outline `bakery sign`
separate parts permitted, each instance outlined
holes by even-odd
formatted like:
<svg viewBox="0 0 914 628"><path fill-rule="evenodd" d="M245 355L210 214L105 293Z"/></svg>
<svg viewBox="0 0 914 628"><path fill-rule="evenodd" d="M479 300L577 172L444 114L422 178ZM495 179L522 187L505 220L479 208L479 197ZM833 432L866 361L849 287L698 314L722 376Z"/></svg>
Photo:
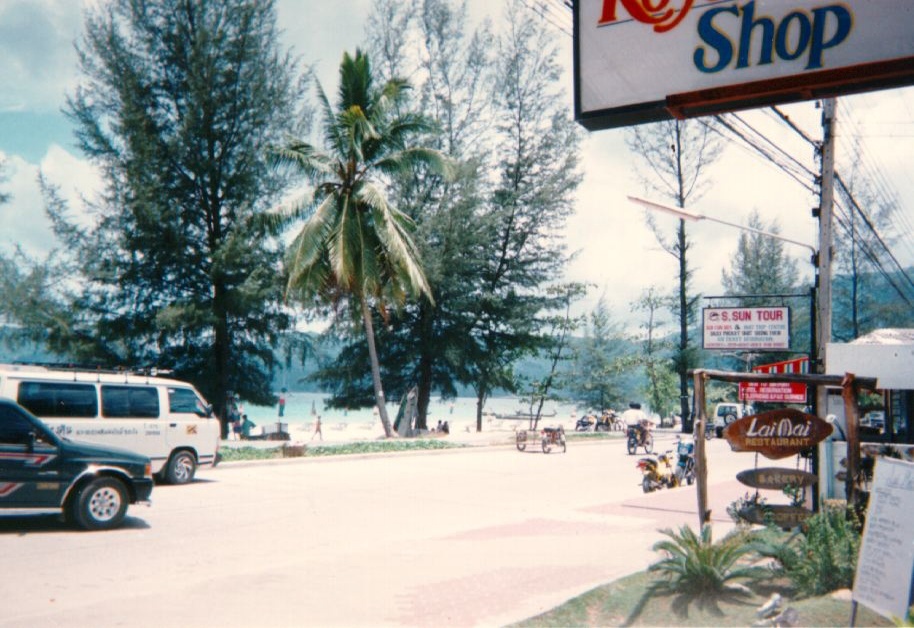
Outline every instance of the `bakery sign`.
<svg viewBox="0 0 914 628"><path fill-rule="evenodd" d="M794 455L814 446L829 436L833 430L832 425L818 417L791 408L775 410L745 417L734 422L725 428L723 433L732 450L738 452L757 452L770 459L780 459Z"/></svg>

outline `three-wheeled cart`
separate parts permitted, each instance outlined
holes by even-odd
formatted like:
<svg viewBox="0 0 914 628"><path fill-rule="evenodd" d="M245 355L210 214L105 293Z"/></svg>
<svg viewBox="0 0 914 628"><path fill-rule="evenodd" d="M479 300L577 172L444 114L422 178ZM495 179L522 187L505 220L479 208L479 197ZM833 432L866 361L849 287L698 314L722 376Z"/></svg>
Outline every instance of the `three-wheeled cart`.
<svg viewBox="0 0 914 628"><path fill-rule="evenodd" d="M556 427L547 427L540 429L529 429L517 430L516 435L516 446L519 451L524 451L527 447L528 442L535 443L538 438L544 453L550 453L553 447L560 447L564 454L567 450L566 440L564 429L561 425Z"/></svg>

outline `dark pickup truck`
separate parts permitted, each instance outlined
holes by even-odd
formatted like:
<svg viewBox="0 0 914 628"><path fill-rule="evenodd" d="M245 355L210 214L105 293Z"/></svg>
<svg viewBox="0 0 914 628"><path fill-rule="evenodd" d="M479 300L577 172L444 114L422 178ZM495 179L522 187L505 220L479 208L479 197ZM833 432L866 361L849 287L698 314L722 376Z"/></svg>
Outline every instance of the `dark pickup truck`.
<svg viewBox="0 0 914 628"><path fill-rule="evenodd" d="M123 521L129 504L143 503L148 505L153 486L150 461L147 457L123 450L73 441L58 437L38 419L13 401L0 398L0 509L59 509L68 521L86 530L102 530L116 527Z"/></svg>

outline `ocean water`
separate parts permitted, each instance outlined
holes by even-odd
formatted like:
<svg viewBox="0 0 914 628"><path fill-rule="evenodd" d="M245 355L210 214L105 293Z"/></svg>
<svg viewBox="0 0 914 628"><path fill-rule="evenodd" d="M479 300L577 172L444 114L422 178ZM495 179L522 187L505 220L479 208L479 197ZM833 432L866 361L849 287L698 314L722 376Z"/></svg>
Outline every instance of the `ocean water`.
<svg viewBox="0 0 914 628"><path fill-rule="evenodd" d="M351 409L347 410L326 408L324 402L330 395L323 393L294 392L285 394L286 402L284 416L280 419L278 415L278 406L264 406L244 405L243 410L253 422L259 425L281 422L288 423L291 429L312 422L319 414L324 425L331 426L344 423L348 425L369 424L378 420L376 408ZM429 426L434 426L438 421L463 422L476 420L476 398L460 397L452 400L443 401L434 399L430 402L428 420ZM494 397L487 400L484 410L485 414L506 415L529 411L527 406L514 397ZM557 419L566 420L580 413L573 405L546 401L543 410L544 419L548 420L553 413ZM389 420L394 423L399 407L399 403L387 403Z"/></svg>

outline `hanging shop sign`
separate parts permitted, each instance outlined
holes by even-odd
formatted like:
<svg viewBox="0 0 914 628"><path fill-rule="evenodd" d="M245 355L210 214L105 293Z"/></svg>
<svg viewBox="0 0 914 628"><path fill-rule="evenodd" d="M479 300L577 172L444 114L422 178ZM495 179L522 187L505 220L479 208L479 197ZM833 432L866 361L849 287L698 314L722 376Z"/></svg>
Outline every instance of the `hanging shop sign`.
<svg viewBox="0 0 914 628"><path fill-rule="evenodd" d="M733 451L757 452L770 459L779 459L795 455L817 444L829 436L833 429L832 425L818 417L790 408L771 411L745 417L732 423L724 429L723 434Z"/></svg>
<svg viewBox="0 0 914 628"><path fill-rule="evenodd" d="M739 400L746 402L798 403L805 403L807 399L807 388L805 384L794 382L739 382Z"/></svg>
<svg viewBox="0 0 914 628"><path fill-rule="evenodd" d="M769 520L780 527L791 528L800 525L813 514L810 510L800 506L780 505L764 505L745 510L741 512L742 517L752 523L763 525L767 524Z"/></svg>
<svg viewBox="0 0 914 628"><path fill-rule="evenodd" d="M735 308L703 308L703 349L728 350L783 351L790 349L790 307L739 307Z"/></svg>
<svg viewBox="0 0 914 628"><path fill-rule="evenodd" d="M584 127L593 130L688 117L914 84L914 40L911 36L911 25L914 21L914 2L907 0L853 1L821 0L573 0L575 117Z"/></svg>
<svg viewBox="0 0 914 628"><path fill-rule="evenodd" d="M746 402L804 403L807 401L807 385L797 382L739 382L739 400ZM789 360L754 366L751 371L761 373L808 373L809 361L808 356Z"/></svg>
<svg viewBox="0 0 914 628"><path fill-rule="evenodd" d="M812 473L796 469L775 467L744 470L737 474L737 480L749 487L761 489L781 490L788 487L799 488L814 485L817 481L817 476Z"/></svg>

